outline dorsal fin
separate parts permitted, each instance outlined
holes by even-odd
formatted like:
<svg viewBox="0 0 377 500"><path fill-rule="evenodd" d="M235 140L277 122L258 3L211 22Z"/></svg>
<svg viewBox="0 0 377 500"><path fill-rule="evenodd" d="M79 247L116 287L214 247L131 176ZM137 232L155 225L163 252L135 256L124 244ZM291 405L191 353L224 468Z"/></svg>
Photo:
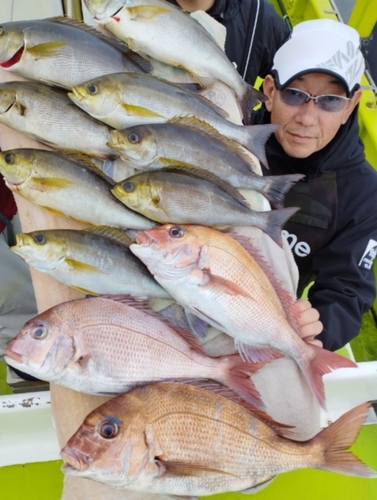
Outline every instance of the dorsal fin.
<svg viewBox="0 0 377 500"><path fill-rule="evenodd" d="M180 117L178 116L169 120L168 123L184 127L194 132L199 133L203 136L221 141L225 147L244 161L250 168L252 172L255 172L255 163L259 164L259 161L256 156L239 143L221 134L208 123L193 116Z"/></svg>
<svg viewBox="0 0 377 500"><path fill-rule="evenodd" d="M276 421L265 412L257 408L253 405L245 400L231 389L217 382L204 380L190 379L184 379L179 381L205 390L206 390L230 400L249 411L260 420L261 420L276 432L280 433L280 429L293 429L293 426Z"/></svg>
<svg viewBox="0 0 377 500"><path fill-rule="evenodd" d="M121 230L117 228L106 226L96 226L94 227L89 227L84 229L84 231L103 237L119 245L129 248L130 244L135 242L125 233Z"/></svg>

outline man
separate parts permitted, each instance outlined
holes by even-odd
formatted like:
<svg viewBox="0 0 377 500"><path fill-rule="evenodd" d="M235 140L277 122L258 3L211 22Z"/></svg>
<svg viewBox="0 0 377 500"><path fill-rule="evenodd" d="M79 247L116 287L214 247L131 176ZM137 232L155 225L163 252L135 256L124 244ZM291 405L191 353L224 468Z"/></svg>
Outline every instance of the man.
<svg viewBox="0 0 377 500"><path fill-rule="evenodd" d="M267 142L266 151L270 170L264 169L265 174L274 175L297 172L303 173L307 176L292 188L286 198L286 206L300 206L301 210L290 219L285 227L285 234L294 254L300 275L298 295L314 280L314 284L309 290L308 297L313 307L318 310L324 327L318 338L326 349L337 350L358 334L363 313L370 308L375 298L375 279L372 266L377 247L377 213L376 208L377 174L365 159L364 150L358 134L357 109L361 94L360 83L365 67L358 32L342 23L329 20L314 20L301 23L294 28L291 37L276 53L271 74L266 77L263 88L268 100L262 108L252 115L252 124L277 123L282 125Z"/></svg>
<svg viewBox="0 0 377 500"><path fill-rule="evenodd" d="M275 52L289 36L289 29L283 20L279 16L272 5L266 0L167 0L171 3L179 6L187 12L193 12L199 10L205 11L226 28L225 52L230 60L236 64L239 73L249 84L254 85L257 77L265 77L270 70Z"/></svg>

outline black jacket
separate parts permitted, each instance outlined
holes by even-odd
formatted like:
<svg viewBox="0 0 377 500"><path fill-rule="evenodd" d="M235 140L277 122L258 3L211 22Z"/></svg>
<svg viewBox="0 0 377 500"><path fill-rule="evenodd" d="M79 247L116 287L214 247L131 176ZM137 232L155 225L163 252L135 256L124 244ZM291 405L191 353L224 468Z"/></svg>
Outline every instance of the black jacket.
<svg viewBox="0 0 377 500"><path fill-rule="evenodd" d="M213 7L207 11L209 15L226 27L225 52L230 60L235 63L240 74L252 86L258 76L265 78L272 66L273 58L277 50L289 36L289 30L287 26L267 0L215 0ZM175 0L167 0L173 4L178 5Z"/></svg>
<svg viewBox="0 0 377 500"><path fill-rule="evenodd" d="M375 277L372 264L377 250L377 173L365 159L364 148L358 134L357 111L356 109L346 124L342 126L338 133L329 145L305 159L294 159L285 153L273 135L265 145L270 171L264 169L264 174L275 175L297 172L306 174L306 178L295 185L286 196L285 206L301 206L300 211L289 220L284 229L299 269L300 279L298 296L311 281L316 280L307 294L313 306L319 310L324 329L319 338L328 350L337 350L357 335L360 329L362 314L370 308L375 298ZM270 114L262 107L252 115L252 123L270 123Z"/></svg>

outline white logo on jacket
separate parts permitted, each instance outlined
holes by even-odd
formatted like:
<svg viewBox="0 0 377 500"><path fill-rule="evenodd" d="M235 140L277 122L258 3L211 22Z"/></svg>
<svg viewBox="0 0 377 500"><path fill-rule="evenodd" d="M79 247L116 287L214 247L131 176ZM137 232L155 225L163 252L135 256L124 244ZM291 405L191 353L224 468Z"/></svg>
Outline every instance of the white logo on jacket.
<svg viewBox="0 0 377 500"><path fill-rule="evenodd" d="M298 241L298 239L296 235L288 232L287 230L283 230L282 233L283 235L286 239L290 248L294 254L298 257L307 257L311 252L311 248L309 244L307 242L303 241Z"/></svg>
<svg viewBox="0 0 377 500"><path fill-rule="evenodd" d="M372 239L370 239L358 265L363 268L370 270L372 267L375 258L377 254L377 241Z"/></svg>

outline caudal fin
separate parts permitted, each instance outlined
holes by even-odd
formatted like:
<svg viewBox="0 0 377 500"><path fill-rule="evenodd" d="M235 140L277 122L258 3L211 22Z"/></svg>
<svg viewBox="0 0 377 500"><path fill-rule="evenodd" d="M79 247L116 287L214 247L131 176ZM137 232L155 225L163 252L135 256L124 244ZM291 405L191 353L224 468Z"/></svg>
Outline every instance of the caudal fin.
<svg viewBox="0 0 377 500"><path fill-rule="evenodd" d="M263 102L267 100L267 97L260 91L256 89L249 84L245 82L245 92L243 96L240 104L243 121L245 125L250 125L250 116L253 109L259 102Z"/></svg>
<svg viewBox="0 0 377 500"><path fill-rule="evenodd" d="M356 368L357 364L345 357L314 345L310 345L316 352L309 365L307 368L303 368L303 372L313 393L322 407L325 408L325 397L324 386L322 376L335 370L341 368Z"/></svg>
<svg viewBox="0 0 377 500"><path fill-rule="evenodd" d="M249 125L241 128L242 132L239 136L238 141L259 159L262 164L268 169L268 164L265 151L265 144L269 137L273 133L280 127L276 124L264 124L262 125Z"/></svg>
<svg viewBox="0 0 377 500"><path fill-rule="evenodd" d="M227 368L222 383L231 389L248 402L260 409L264 409L265 406L250 377L250 375L262 367L266 363L260 362L255 363L253 362L244 362L239 355L234 355L225 357Z"/></svg>
<svg viewBox="0 0 377 500"><path fill-rule="evenodd" d="M285 195L290 188L297 182L305 176L302 174L286 174L288 175L271 176L265 177L266 181L266 185L262 192L265 196L275 208L283 208L283 203Z"/></svg>
<svg viewBox="0 0 377 500"><path fill-rule="evenodd" d="M283 246L282 241L282 229L285 224L290 217L300 209L297 207L290 207L281 209L262 212L258 212L258 217L261 221L260 228L269 236L281 247Z"/></svg>
<svg viewBox="0 0 377 500"><path fill-rule="evenodd" d="M365 420L367 414L370 407L370 403L364 403L354 408L343 415L328 427L321 431L314 439L320 441L324 450L324 463L316 468L348 475L367 477L377 477L377 472L373 470L358 459L353 453L348 450L356 439L361 427Z"/></svg>

